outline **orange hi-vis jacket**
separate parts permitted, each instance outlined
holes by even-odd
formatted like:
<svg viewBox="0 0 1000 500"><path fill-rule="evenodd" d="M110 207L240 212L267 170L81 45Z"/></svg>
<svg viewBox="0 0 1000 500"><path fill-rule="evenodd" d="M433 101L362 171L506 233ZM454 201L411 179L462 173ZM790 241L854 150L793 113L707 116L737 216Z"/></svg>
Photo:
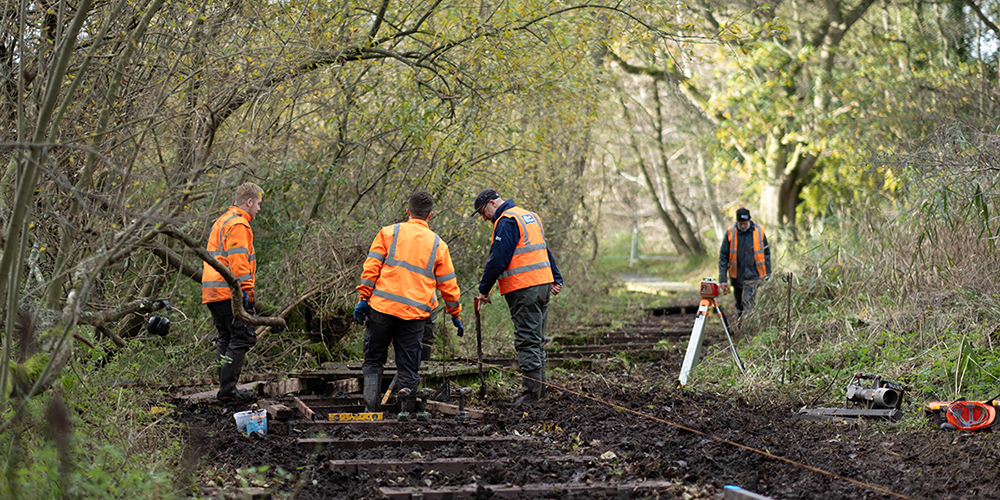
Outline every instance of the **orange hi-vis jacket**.
<svg viewBox="0 0 1000 500"><path fill-rule="evenodd" d="M252 217L245 210L232 205L213 225L206 248L207 252L230 269L240 283L241 290L253 290L255 282L256 264L252 230L249 223ZM231 299L232 294L231 289L220 273L207 263L203 263L202 294L203 304Z"/></svg>
<svg viewBox="0 0 1000 500"><path fill-rule="evenodd" d="M547 247L544 237L544 231L540 220L536 213L514 206L505 211L494 223L494 239L496 235L496 228L502 217L508 217L514 219L517 223L520 235L510 262L507 268L499 277L498 284L501 295L513 291L535 286L555 282L549 259Z"/></svg>
<svg viewBox="0 0 1000 500"><path fill-rule="evenodd" d="M447 244L439 236L429 229L427 221L412 217L407 223L400 223L382 228L373 241L363 268L361 283L357 288L361 300L367 300L372 308L380 312L405 320L426 319L437 305L435 290L440 290L448 314L459 319L461 310L460 291Z"/></svg>
<svg viewBox="0 0 1000 500"><path fill-rule="evenodd" d="M752 236L755 265L759 276L763 278L767 276L766 264L763 240L764 231L762 226L755 223L753 226L753 232ZM737 266L737 228L734 226L728 230L727 235L729 242L729 266L728 270L729 276L735 279L738 273Z"/></svg>

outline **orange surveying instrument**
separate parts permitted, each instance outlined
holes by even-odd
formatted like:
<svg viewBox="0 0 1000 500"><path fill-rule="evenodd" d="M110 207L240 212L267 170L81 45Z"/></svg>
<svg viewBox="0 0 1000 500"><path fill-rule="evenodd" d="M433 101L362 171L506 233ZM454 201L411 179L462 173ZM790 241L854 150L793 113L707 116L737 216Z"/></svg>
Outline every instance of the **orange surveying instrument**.
<svg viewBox="0 0 1000 500"><path fill-rule="evenodd" d="M679 377L680 385L686 386L690 375L694 368L701 360L702 336L705 323L708 316L713 310L720 319L725 333L730 345L735 360L742 373L746 373L742 361L739 356L730 334L726 318L716 299L720 292L719 284L713 277L706 277L701 281L700 288L701 300Z"/></svg>

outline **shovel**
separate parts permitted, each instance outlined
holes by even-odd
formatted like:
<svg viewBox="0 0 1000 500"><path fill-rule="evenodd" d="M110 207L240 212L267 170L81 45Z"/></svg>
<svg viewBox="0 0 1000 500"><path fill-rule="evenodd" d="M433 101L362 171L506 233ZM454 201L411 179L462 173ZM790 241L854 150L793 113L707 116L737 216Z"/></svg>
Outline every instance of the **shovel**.
<svg viewBox="0 0 1000 500"><path fill-rule="evenodd" d="M480 312L481 304L480 300L477 296L474 300L474 311L477 342L477 357L480 381L480 398L484 400L486 393L486 386L483 368L482 341L481 324L481 316Z"/></svg>

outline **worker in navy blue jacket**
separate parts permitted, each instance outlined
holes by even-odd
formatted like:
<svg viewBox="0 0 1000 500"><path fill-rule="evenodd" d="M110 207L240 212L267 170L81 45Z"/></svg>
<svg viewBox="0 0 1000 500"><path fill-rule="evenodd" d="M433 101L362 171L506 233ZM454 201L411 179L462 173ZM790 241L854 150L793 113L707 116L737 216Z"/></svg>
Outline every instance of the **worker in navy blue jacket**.
<svg viewBox="0 0 1000 500"><path fill-rule="evenodd" d="M522 376L522 396L515 404L535 404L544 394L546 356L544 348L547 311L550 295L557 295L562 289L563 281L553 256L545 241L541 220L536 213L518 207L512 199L504 201L494 189L485 189L477 197L474 203L475 214L494 224L490 253L480 282L478 300L490 304L490 292L494 284L498 284L501 293L506 299L515 328L515 347Z"/></svg>

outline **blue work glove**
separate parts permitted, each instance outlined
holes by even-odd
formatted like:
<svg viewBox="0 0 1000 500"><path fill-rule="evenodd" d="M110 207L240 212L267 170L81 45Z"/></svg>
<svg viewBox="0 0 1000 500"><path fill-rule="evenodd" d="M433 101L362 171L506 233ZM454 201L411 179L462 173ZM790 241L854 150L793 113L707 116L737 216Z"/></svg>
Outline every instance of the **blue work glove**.
<svg viewBox="0 0 1000 500"><path fill-rule="evenodd" d="M453 325L457 328L457 336L461 338L464 334L464 327L461 320L457 317L452 317L452 321Z"/></svg>
<svg viewBox="0 0 1000 500"><path fill-rule="evenodd" d="M360 300L354 310L353 315L354 320L359 324L364 324L367 316L370 309L370 306L367 301Z"/></svg>
<svg viewBox="0 0 1000 500"><path fill-rule="evenodd" d="M243 306L245 310L249 313L254 315L256 314L255 307L255 294L253 290L243 290Z"/></svg>

